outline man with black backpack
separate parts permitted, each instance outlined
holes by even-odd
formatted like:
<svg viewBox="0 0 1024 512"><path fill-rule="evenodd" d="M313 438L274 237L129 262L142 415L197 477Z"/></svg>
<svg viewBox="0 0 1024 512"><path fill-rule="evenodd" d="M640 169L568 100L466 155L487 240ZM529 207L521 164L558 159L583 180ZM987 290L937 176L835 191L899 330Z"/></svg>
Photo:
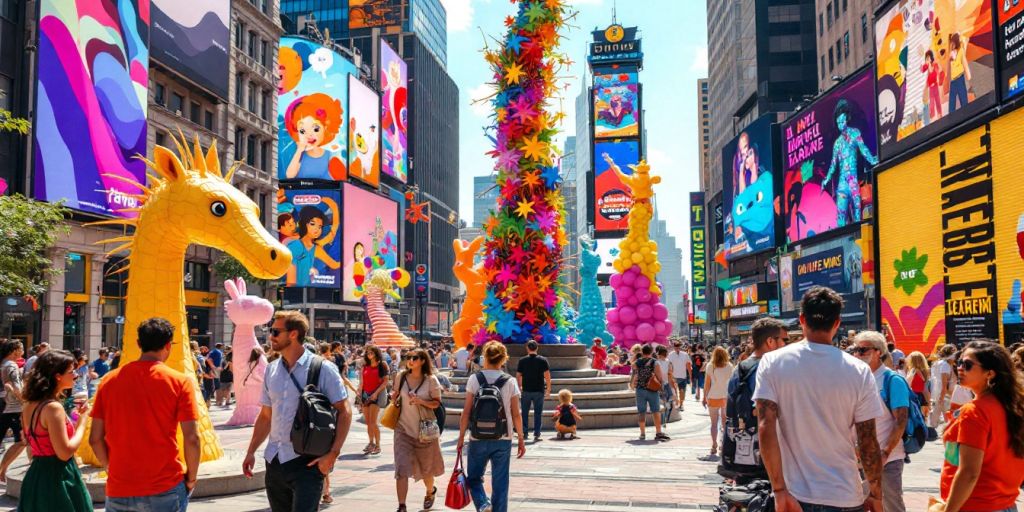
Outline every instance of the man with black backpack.
<svg viewBox="0 0 1024 512"><path fill-rule="evenodd" d="M912 392L905 379L884 364L892 357L888 349L884 335L874 331L862 331L853 338L852 354L869 365L874 375L883 403L888 408L888 414L876 418L876 430L883 466L882 482L883 492L883 509L887 512L905 512L906 508L903 499L902 475L907 451L904 446L904 438L911 413L915 411L924 437L924 422L918 405L911 401ZM918 399L914 395L913 402Z"/></svg>
<svg viewBox="0 0 1024 512"><path fill-rule="evenodd" d="M352 416L345 388L334 364L325 364L323 359L305 350L302 344L308 330L308 319L299 311L280 311L275 314L269 338L273 350L281 356L267 367L261 402L262 408L254 426L252 438L243 464L243 474L252 478L256 450L270 437L264 455L266 462L266 488L271 510L275 512L312 512L318 510L324 477L332 471L348 432Z"/></svg>
<svg viewBox="0 0 1024 512"><path fill-rule="evenodd" d="M759 447L757 421L754 409L753 396L756 385L756 375L759 363L764 354L786 346L787 334L784 324L775 318L766 317L756 320L750 329L753 342L753 354L739 364L728 383L728 393L726 409L726 420L722 459L718 469L720 475L740 481L756 479L766 479L768 476L762 461Z"/></svg>

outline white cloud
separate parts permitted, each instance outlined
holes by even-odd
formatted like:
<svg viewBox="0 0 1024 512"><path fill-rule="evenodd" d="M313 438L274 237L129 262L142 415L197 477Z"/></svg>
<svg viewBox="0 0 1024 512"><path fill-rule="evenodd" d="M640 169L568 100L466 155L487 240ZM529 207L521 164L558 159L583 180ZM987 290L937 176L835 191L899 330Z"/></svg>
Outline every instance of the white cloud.
<svg viewBox="0 0 1024 512"><path fill-rule="evenodd" d="M708 72L708 51L706 46L699 46L694 49L693 59L689 67L689 70L701 74L702 76L706 76Z"/></svg>
<svg viewBox="0 0 1024 512"><path fill-rule="evenodd" d="M452 32L464 31L472 27L474 13L473 0L440 0L446 11L447 19L447 31Z"/></svg>
<svg viewBox="0 0 1024 512"><path fill-rule="evenodd" d="M489 99L496 91L494 84L488 83L483 83L468 91L469 96L471 103L471 108L474 114L482 118L487 118L492 112L492 105Z"/></svg>

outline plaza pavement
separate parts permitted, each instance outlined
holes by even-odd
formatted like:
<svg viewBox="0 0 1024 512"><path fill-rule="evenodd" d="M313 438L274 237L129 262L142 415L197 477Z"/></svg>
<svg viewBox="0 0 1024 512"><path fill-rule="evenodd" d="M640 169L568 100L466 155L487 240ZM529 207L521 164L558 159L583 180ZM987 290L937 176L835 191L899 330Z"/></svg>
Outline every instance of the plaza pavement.
<svg viewBox="0 0 1024 512"><path fill-rule="evenodd" d="M688 395L681 421L669 425L665 431L674 439L665 443L653 442L653 427L649 428L648 441L639 441L637 428L582 431L581 438L573 441L557 441L553 432L545 431L541 443L527 442L527 455L511 464L510 511L616 511L637 510L651 512L689 510L711 510L718 501L718 489L721 479L715 472L717 461L702 460L710 450L709 417L706 411ZM383 428L382 455L367 457L360 453L367 442L366 428L357 415L339 461L330 477L334 504L322 506L321 510L371 512L397 510L394 486L391 431ZM931 443L906 466L904 477L905 498L908 511L926 511L927 496L938 494L938 469L941 465L941 444ZM189 505L189 512L239 511L252 512L269 510L265 494L261 492L198 500ZM455 455L456 431L446 430L442 437L442 448L448 473L437 479L438 497L434 510L444 510L444 494ZM247 447L251 429L217 427L224 448L243 450ZM424 489L421 483L412 483L408 502L409 510L420 510ZM214 406L212 414L215 425L221 425L230 417L230 410ZM15 509L16 501L6 496L0 499L0 510ZM1018 507L1024 510L1023 498L1018 501ZM18 464L26 463L22 456Z"/></svg>

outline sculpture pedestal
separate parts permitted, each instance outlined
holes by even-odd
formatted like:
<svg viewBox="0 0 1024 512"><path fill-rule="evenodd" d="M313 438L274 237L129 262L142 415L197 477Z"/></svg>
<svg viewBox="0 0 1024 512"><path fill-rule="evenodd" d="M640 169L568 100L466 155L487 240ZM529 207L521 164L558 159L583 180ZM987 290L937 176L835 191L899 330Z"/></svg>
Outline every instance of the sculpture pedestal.
<svg viewBox="0 0 1024 512"><path fill-rule="evenodd" d="M243 450L226 450L219 460L202 463L199 468L197 485L191 498L214 497L252 492L265 488L265 461L260 453L256 458L256 465L253 471L254 475L251 479L242 475L241 469L245 454ZM89 465L80 468L90 495L94 503L105 502L106 473L100 469ZM15 498L20 497L24 477L30 465L24 464L10 470L7 476L6 494Z"/></svg>
<svg viewBox="0 0 1024 512"><path fill-rule="evenodd" d="M540 345L539 354L547 358L551 369L552 383L552 395L545 399L543 430L553 430L552 414L558 403L557 392L562 389L568 389L573 392L573 401L583 419L578 430L627 427L635 427L637 423L637 414L635 392L628 388L630 377L619 375L598 376L598 371L589 368L587 353L588 347L580 344ZM442 397L447 412L446 429L458 429L465 392L445 392ZM507 345L510 358L505 371L514 377L519 358L526 356L525 345ZM453 384L464 390L468 377L451 377ZM669 422L677 421L681 418L677 408L672 413ZM523 425L527 430L532 431L532 417L529 425ZM653 420L649 416L647 425L653 425Z"/></svg>

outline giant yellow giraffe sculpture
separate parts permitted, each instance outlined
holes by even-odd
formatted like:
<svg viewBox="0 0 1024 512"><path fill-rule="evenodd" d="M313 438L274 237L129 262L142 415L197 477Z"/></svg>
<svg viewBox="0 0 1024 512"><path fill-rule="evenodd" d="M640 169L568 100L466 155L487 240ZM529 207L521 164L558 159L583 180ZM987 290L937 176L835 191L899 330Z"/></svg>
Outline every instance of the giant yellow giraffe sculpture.
<svg viewBox="0 0 1024 512"><path fill-rule="evenodd" d="M121 365L138 359L140 354L135 327L145 319L158 316L168 319L175 328L172 352L165 364L190 376L195 376L194 358L189 345L183 276L186 248L193 243L213 247L226 252L242 263L253 276L263 279L275 279L285 274L291 262L291 253L263 227L258 206L229 182L238 164L222 175L215 141L204 156L197 136L191 154L183 134L180 141L172 137L178 151L177 156L165 147L155 146L153 160L145 163L159 175L151 176L148 186L116 176L110 177L131 183L142 192L138 196L142 203L135 219L116 219L92 223L134 227L134 234L106 240L99 243L122 243L109 253L129 250L128 266L118 272L127 270L129 279L126 300L125 328ZM218 460L223 454L204 402L199 398L200 417L199 430L202 447L201 461ZM99 464L88 445L84 442L78 451L84 462L95 465ZM142 415L146 404L136 404Z"/></svg>

